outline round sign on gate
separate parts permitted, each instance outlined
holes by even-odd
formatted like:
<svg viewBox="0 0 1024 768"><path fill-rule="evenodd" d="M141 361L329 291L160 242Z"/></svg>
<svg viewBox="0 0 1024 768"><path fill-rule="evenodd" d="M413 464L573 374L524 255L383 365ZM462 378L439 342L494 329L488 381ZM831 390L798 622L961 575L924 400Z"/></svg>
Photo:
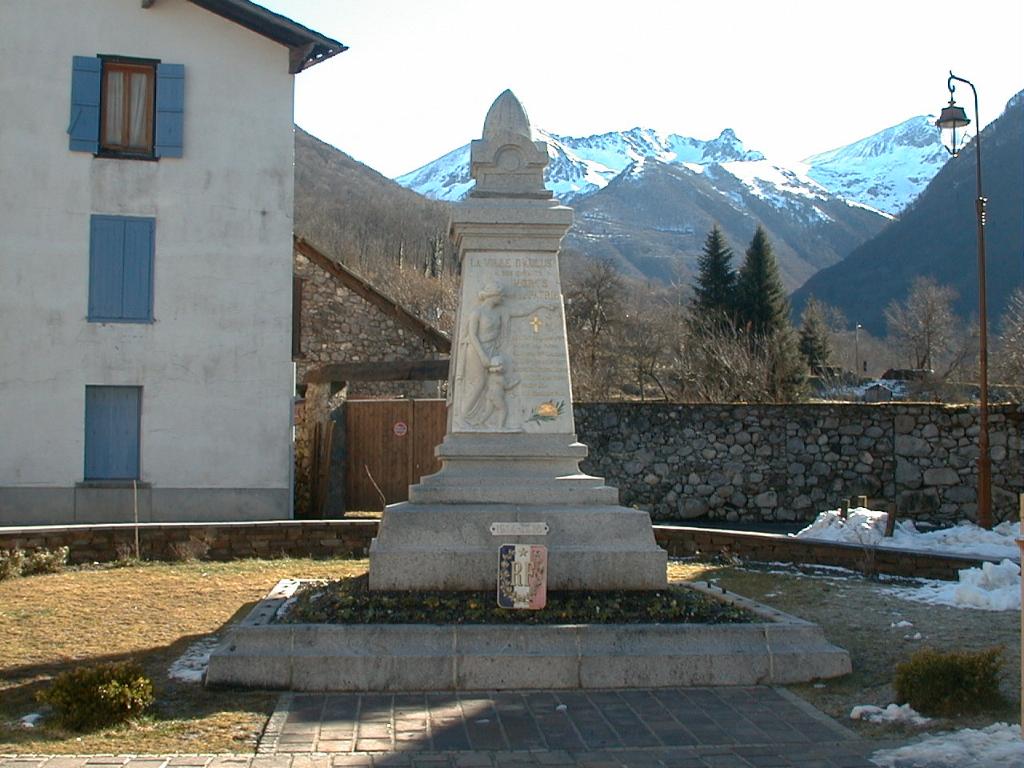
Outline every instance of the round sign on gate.
<svg viewBox="0 0 1024 768"><path fill-rule="evenodd" d="M393 431L394 435L398 437L402 437L406 435L408 431L408 426L406 422L402 421L396 421L393 425Z"/></svg>

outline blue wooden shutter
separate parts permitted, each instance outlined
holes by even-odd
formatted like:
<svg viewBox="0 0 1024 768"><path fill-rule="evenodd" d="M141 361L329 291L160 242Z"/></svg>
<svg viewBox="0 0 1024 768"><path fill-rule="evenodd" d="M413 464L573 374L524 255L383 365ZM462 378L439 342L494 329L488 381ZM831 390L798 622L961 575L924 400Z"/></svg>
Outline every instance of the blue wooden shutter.
<svg viewBox="0 0 1024 768"><path fill-rule="evenodd" d="M153 290L153 271L155 218L93 215L90 224L89 295L88 316L89 321L114 321L147 322L152 321Z"/></svg>
<svg viewBox="0 0 1024 768"><path fill-rule="evenodd" d="M141 396L141 387L129 386L87 386L85 408L85 465L84 476L86 480L122 480L139 478L140 414Z"/></svg>
<svg viewBox="0 0 1024 768"><path fill-rule="evenodd" d="M157 69L156 98L156 129L155 154L159 157L181 157L183 153L184 70L184 66L180 64L159 63Z"/></svg>
<svg viewBox="0 0 1024 768"><path fill-rule="evenodd" d="M101 60L95 57L73 56L70 118L68 131L69 137L69 148L74 151L81 151L93 153L98 152L101 82Z"/></svg>
<svg viewBox="0 0 1024 768"><path fill-rule="evenodd" d="M100 320L121 319L123 312L124 252L125 238L125 220L119 217L105 216L92 216L90 226L89 295L88 316L89 320Z"/></svg>
<svg viewBox="0 0 1024 768"><path fill-rule="evenodd" d="M152 319L152 287L153 265L154 219L129 218L124 220L124 240L122 286L122 319L147 322Z"/></svg>

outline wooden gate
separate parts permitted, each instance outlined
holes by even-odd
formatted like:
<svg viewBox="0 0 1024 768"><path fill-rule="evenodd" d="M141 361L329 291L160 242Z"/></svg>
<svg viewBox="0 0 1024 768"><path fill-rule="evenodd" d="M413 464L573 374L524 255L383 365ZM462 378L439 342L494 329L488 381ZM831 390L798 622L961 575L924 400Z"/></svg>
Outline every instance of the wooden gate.
<svg viewBox="0 0 1024 768"><path fill-rule="evenodd" d="M407 500L409 485L417 482L423 476L440 470L440 462L434 457L434 449L444 437L446 425L445 400L404 400L350 400L346 402L346 509L351 511L366 510L381 510L384 505Z"/></svg>

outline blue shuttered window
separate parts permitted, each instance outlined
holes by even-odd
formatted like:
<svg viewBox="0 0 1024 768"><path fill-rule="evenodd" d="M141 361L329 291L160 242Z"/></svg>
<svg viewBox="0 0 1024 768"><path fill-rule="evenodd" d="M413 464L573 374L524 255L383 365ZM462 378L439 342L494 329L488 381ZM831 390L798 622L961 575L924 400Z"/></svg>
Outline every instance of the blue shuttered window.
<svg viewBox="0 0 1024 768"><path fill-rule="evenodd" d="M143 388L134 386L86 386L85 409L85 457L84 480L127 480L139 478L141 394Z"/></svg>
<svg viewBox="0 0 1024 768"><path fill-rule="evenodd" d="M110 156L149 159L156 157L182 157L184 129L184 65L121 57L74 56L72 63L71 105L68 129L70 150ZM143 76L148 69L150 82L148 91L140 86L142 81L120 79L115 70L120 66L131 66ZM136 137L150 135L150 139ZM104 80L105 71L109 78Z"/></svg>
<svg viewBox="0 0 1024 768"><path fill-rule="evenodd" d="M153 218L93 215L90 224L90 245L88 319L93 322L152 322L152 298L155 222Z"/></svg>

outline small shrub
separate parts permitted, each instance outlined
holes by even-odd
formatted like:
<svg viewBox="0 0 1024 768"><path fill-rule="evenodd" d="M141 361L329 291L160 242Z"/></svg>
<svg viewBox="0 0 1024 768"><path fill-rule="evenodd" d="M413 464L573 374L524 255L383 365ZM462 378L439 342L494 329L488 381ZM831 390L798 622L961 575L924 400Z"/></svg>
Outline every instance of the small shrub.
<svg viewBox="0 0 1024 768"><path fill-rule="evenodd" d="M53 550L40 549L33 552L26 558L22 567L22 575L28 576L37 574L58 573L63 570L69 555L69 549L66 545Z"/></svg>
<svg viewBox="0 0 1024 768"><path fill-rule="evenodd" d="M12 550L0 550L0 581L11 578L15 578L21 574L25 558L24 552L18 549Z"/></svg>
<svg viewBox="0 0 1024 768"><path fill-rule="evenodd" d="M199 539L190 539L179 542L174 542L169 545L170 554L173 560L180 562L192 562L204 558L208 553L210 548L206 541Z"/></svg>
<svg viewBox="0 0 1024 768"><path fill-rule="evenodd" d="M966 651L945 653L927 648L918 651L909 660L897 666L894 684L898 703L908 703L920 713L931 716L949 717L961 714L970 714L1000 706L1004 702L999 690L999 680L1002 674L1002 649L998 647L974 652Z"/></svg>
<svg viewBox="0 0 1024 768"><path fill-rule="evenodd" d="M48 688L38 694L38 699L53 708L58 722L64 727L81 731L109 726L139 715L154 702L152 682L137 663L125 662L72 669L59 675Z"/></svg>

